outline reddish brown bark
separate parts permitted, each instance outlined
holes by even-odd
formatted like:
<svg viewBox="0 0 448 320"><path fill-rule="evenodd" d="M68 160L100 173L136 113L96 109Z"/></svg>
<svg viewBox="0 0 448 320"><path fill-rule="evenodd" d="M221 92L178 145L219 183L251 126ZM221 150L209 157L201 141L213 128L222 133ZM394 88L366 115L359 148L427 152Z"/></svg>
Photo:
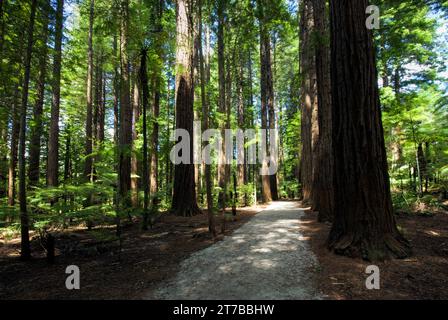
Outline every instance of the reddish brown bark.
<svg viewBox="0 0 448 320"><path fill-rule="evenodd" d="M326 8L326 0L313 0L313 6L316 41L316 49L315 53L316 61L317 86L318 96L318 117L319 137L317 145L315 149L313 185L312 186L312 211L319 211L318 218L319 222L331 221L333 218L334 202L333 177L333 164L331 128L331 90L330 67L329 28L329 18Z"/></svg>
<svg viewBox="0 0 448 320"><path fill-rule="evenodd" d="M331 32L332 118L334 165L334 180L335 204L334 221L328 240L329 248L337 253L352 256L358 256L370 260L379 260L392 256L403 258L411 254L410 246L397 229L393 212L382 123L372 30L367 29L365 25L367 0L330 0Z"/></svg>
<svg viewBox="0 0 448 320"><path fill-rule="evenodd" d="M311 204L313 177L313 158L316 140L318 135L317 116L318 105L317 104L317 84L316 77L315 54L313 44L312 35L314 26L312 0L304 0L301 4L300 12L301 16L300 27L300 63L301 87L301 110L302 114L301 121L302 156L300 164L300 179L302 190L302 200L304 204Z"/></svg>
<svg viewBox="0 0 448 320"><path fill-rule="evenodd" d="M193 7L191 2L187 0L178 0L176 5L177 27L177 33L176 72L176 129L184 129L193 137L193 123L194 117L193 110L194 92L193 69L193 31L191 11ZM193 152L190 152L190 164L179 164L175 165L174 186L171 211L178 215L185 216L191 216L201 212L197 204L194 178ZM193 151L193 139L190 139L190 150Z"/></svg>

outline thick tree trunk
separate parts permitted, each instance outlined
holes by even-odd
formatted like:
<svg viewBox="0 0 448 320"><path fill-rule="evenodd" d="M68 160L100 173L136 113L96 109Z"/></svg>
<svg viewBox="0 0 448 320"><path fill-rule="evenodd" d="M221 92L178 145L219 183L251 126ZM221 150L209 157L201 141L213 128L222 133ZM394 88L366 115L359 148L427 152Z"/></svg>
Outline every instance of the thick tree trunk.
<svg viewBox="0 0 448 320"><path fill-rule="evenodd" d="M93 35L94 13L95 3L94 5L94 0L90 0L89 24L88 43L88 59L87 82L87 105L86 128L86 133L85 158L86 156L84 171L84 176L87 181L92 181L93 160L91 156L93 149L93 84L94 70Z"/></svg>
<svg viewBox="0 0 448 320"><path fill-rule="evenodd" d="M315 59L315 55L313 43L313 36L314 24L312 0L305 0L301 2L300 15L300 24L301 28L300 37L300 65L301 69L300 73L301 77L301 109L302 113L301 122L302 156L300 166L300 173L302 192L302 198L303 204L311 204L313 179L313 160L316 142L318 135L317 113L318 109L317 98L317 88Z"/></svg>
<svg viewBox="0 0 448 320"><path fill-rule="evenodd" d="M49 20L48 13L45 8L43 13L42 36L42 47L39 58L39 73L37 85L37 98L33 112L33 121L34 123L31 129L31 133L29 149L29 169L28 174L30 186L37 186L39 182L40 170L41 141L41 137L43 133L43 129L42 118L45 95L45 90L47 66L47 56L48 48L47 43L49 30L48 29L48 24Z"/></svg>
<svg viewBox="0 0 448 320"><path fill-rule="evenodd" d="M401 258L407 257L411 252L409 244L398 231L393 214L384 138L383 133L372 30L367 29L365 25L367 0L330 0L331 30L332 118L334 164L334 172L335 210L334 221L328 240L329 248L339 254L358 256L370 260L378 260L393 256Z"/></svg>
<svg viewBox="0 0 448 320"><path fill-rule="evenodd" d="M329 26L329 17L326 10L326 0L313 0L314 21L317 39L316 44L316 66L317 80L318 102L318 116L319 138L316 148L315 154L314 173L312 197L312 211L318 211L318 220L321 222L331 221L333 218L334 202L333 179L333 166L331 126L331 90L330 67Z"/></svg>
<svg viewBox="0 0 448 320"><path fill-rule="evenodd" d="M62 53L63 22L64 0L58 0L57 3L56 15L55 40L53 74L52 85L53 95L51 109L50 134L49 135L48 161L47 172L47 184L50 186L58 186L59 160L59 125L60 103L60 92Z"/></svg>
<svg viewBox="0 0 448 320"><path fill-rule="evenodd" d="M194 177L193 150L193 107L194 93L193 70L193 31L192 20L193 1L183 0L178 0L176 5L177 27L177 32L176 72L176 128L186 130L190 136L190 164L183 163L175 165L174 187L171 211L178 215L185 216L190 216L201 213L197 204Z"/></svg>
<svg viewBox="0 0 448 320"><path fill-rule="evenodd" d="M132 109L130 101L130 80L129 75L128 46L128 34L129 12L129 0L121 0L121 39L120 43L121 63L121 70L120 93L121 97L120 102L120 129L119 146L120 150L119 165L119 190L122 202L122 204L126 204L129 200L129 193L131 185L131 161L132 139Z"/></svg>
<svg viewBox="0 0 448 320"><path fill-rule="evenodd" d="M26 127L27 123L26 119L31 68L31 60L33 48L33 36L37 3L37 0L32 0L30 12L30 20L28 26L28 35L27 46L24 63L24 81L22 91L22 100L20 114L19 154L19 193L20 211L21 233L21 251L20 256L22 260L28 260L31 258L31 254L29 234L29 218L27 210L26 185L26 153Z"/></svg>

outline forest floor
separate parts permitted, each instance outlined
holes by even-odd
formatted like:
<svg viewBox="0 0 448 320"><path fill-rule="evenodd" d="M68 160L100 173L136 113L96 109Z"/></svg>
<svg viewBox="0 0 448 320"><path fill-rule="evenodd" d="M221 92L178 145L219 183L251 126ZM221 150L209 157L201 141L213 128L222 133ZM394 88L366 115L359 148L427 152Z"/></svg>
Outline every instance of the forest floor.
<svg viewBox="0 0 448 320"><path fill-rule="evenodd" d="M325 295L327 299L420 299L448 299L448 212L444 211L437 212L430 216L425 216L414 214L402 214L397 217L399 228L410 242L413 248L413 255L409 258L401 260L393 260L375 264L380 268L380 290L366 290L365 281L368 276L365 272L367 266L372 264L359 259L353 259L333 254L326 249L325 244L330 228L329 224L317 223L317 214L307 210L301 222L301 230L310 242L312 248L318 259L320 267L317 273L319 288Z"/></svg>
<svg viewBox="0 0 448 320"><path fill-rule="evenodd" d="M178 271L179 264L194 252L205 248L223 239L222 234L214 241L208 233L207 215L203 214L189 219L166 214L151 230L144 232L140 230L141 223L135 222L125 227L123 231L123 241L120 255L118 241L111 241L115 234L113 226L108 229L100 228L89 231L84 228L69 229L56 235L56 262L52 266L46 262L45 253L36 236L32 242L33 259L27 263L19 261L20 240L16 239L6 241L0 238L0 299L142 299L143 294L150 291L157 283L162 283ZM239 209L235 220L226 222L226 236L244 224L265 206ZM81 290L66 290L65 283L67 275L65 271L68 265L76 265L80 268ZM217 218L217 230L221 230L220 218Z"/></svg>
<svg viewBox="0 0 448 320"><path fill-rule="evenodd" d="M304 213L299 207L297 202L278 201L273 203L232 234L222 241L195 253L181 263L179 272L169 281L162 283L154 290L148 293L147 299L228 300L287 300L322 299L317 289L315 274L318 267L316 258L299 230L300 220Z"/></svg>
<svg viewBox="0 0 448 320"><path fill-rule="evenodd" d="M27 264L18 260L20 245L19 239L8 240L0 239L0 299L138 299L171 298L194 299L198 298L285 299L315 298L332 299L448 299L448 214L445 210L430 216L422 216L414 214L402 214L397 217L398 226L413 246L414 254L411 258L375 263L380 267L381 290L366 290L366 267L372 263L335 255L326 249L325 244L330 225L316 223L317 215L305 209L299 209L299 203L285 201L262 206L239 209L236 220L226 222L226 235L213 240L208 233L206 214L190 218L185 218L167 215L149 231L143 233L137 221L124 228L121 255L117 242L113 240L114 228L96 228L90 231L83 228L73 228L56 234L56 264L50 265L46 262L45 253L35 236L32 242L33 260ZM68 291L65 287L66 267L73 264L79 266L81 271L81 290ZM194 291L189 291L189 284L193 277L195 281Z"/></svg>

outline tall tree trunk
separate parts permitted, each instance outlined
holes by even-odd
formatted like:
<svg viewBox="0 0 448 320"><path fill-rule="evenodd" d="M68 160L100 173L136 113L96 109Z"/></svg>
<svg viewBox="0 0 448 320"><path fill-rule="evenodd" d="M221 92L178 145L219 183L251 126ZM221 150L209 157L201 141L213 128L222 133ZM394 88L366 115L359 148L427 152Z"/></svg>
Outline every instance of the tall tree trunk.
<svg viewBox="0 0 448 320"><path fill-rule="evenodd" d="M26 154L26 127L27 123L26 121L28 98L32 55L33 47L33 36L37 3L37 0L31 0L30 20L28 26L28 35L27 46L24 63L24 81L22 91L22 100L20 114L19 154L19 193L20 211L21 233L21 251L20 255L22 260L28 260L31 258L31 254L29 234L29 218L27 210L26 187L26 165L25 160Z"/></svg>
<svg viewBox="0 0 448 320"><path fill-rule="evenodd" d="M41 137L43 132L42 116L45 96L45 89L47 66L47 56L48 48L47 44L48 36L48 24L49 20L47 8L44 8L43 12L44 18L43 16L42 47L39 58L39 73L37 87L37 99L34 106L33 117L33 121L34 123L31 129L31 133L29 151L29 169L28 174L30 186L37 186L39 182L40 170L41 141ZM46 1L44 5L50 5Z"/></svg>
<svg viewBox="0 0 448 320"><path fill-rule="evenodd" d="M218 110L222 115L221 119L223 119L226 114L226 94L225 51L225 41L224 37L225 23L225 0L218 0L218 6L217 10L218 18L218 30L217 34L218 48L218 71L219 93L219 97ZM221 152L219 153L218 176L218 185L220 189L218 196L218 207L223 210L226 206L225 201L226 173L226 167L225 163L226 159L226 150L224 140L225 124L223 121L220 125L222 130L221 135L222 144L221 145Z"/></svg>
<svg viewBox="0 0 448 320"><path fill-rule="evenodd" d="M86 156L84 171L84 176L87 181L92 181L93 160L91 156L93 152L93 88L94 66L93 39L94 11L95 5L94 0L90 0L89 22L88 45L88 59L87 82L87 105L86 128L86 133L85 158Z"/></svg>
<svg viewBox="0 0 448 320"><path fill-rule="evenodd" d="M193 107L194 93L193 70L193 25L192 13L194 1L189 0L178 0L176 8L177 24L177 32L176 72L176 128L186 130L192 138L193 136ZM190 164L183 163L175 165L174 189L171 209L175 214L183 216L191 216L201 212L197 204L194 177L193 150L193 139L190 139Z"/></svg>
<svg viewBox="0 0 448 320"><path fill-rule="evenodd" d="M139 76L142 96L142 117L143 125L142 123L143 145L143 154L142 183L144 191L144 196L143 227L142 225L143 230L147 230L149 219L149 196L150 192L149 181L148 154L148 146L147 123L147 116L149 95L148 88L147 61L147 50L142 48L141 53L141 59Z"/></svg>
<svg viewBox="0 0 448 320"><path fill-rule="evenodd" d="M268 118L267 114L270 107L271 100L270 96L271 92L269 79L270 67L270 62L268 66L268 58L270 61L270 48L269 31L267 28L267 18L263 8L266 6L266 1L260 0L258 2L260 18L260 72L261 104L261 130L268 130ZM262 174L262 199L265 203L273 200L271 185L271 179L269 175ZM267 136L265 140L261 142L265 151L264 158L262 162L262 170L266 171L268 166L268 162L266 158L269 154L266 142L267 140Z"/></svg>
<svg viewBox="0 0 448 320"><path fill-rule="evenodd" d="M56 15L55 40L53 74L52 85L53 95L51 109L50 134L49 137L48 163L47 170L47 182L49 186L58 186L58 178L59 166L58 162L59 158L59 125L60 103L60 88L61 74L62 52L63 22L63 18L64 0L58 0L57 3Z"/></svg>
<svg viewBox="0 0 448 320"><path fill-rule="evenodd" d="M204 132L209 129L209 124L210 110L208 101L207 97L206 86L206 77L203 47L202 42L203 41L199 41L199 62L200 76L201 90L202 118L202 129ZM211 175L211 168L209 164L205 164L205 180L206 188L207 210L208 215L209 231L214 238L218 234L216 233L215 220L213 208L212 184ZM199 28L199 34L201 38L203 34L202 7L202 0L198 0Z"/></svg>
<svg viewBox="0 0 448 320"><path fill-rule="evenodd" d="M123 205L129 203L129 195L128 195L131 185L131 160L132 138L132 109L130 101L130 80L129 75L128 46L128 34L129 12L129 0L121 0L121 39L120 44L121 66L120 93L121 97L120 102L120 135L119 140L120 144L119 171L119 191Z"/></svg>
<svg viewBox="0 0 448 320"><path fill-rule="evenodd" d="M329 27L329 18L326 8L326 0L313 0L313 6L315 30L317 37L315 54L316 58L317 87L318 95L318 116L319 138L316 148L316 161L314 164L314 173L312 197L312 211L318 211L318 221L323 222L333 220L333 215L334 205L332 149L331 112L331 89L330 66Z"/></svg>
<svg viewBox="0 0 448 320"><path fill-rule="evenodd" d="M317 119L317 112L318 108L317 101L317 87L316 78L315 53L313 49L313 32L314 26L312 0L305 0L301 2L300 15L300 31L300 47L301 103L301 109L302 113L301 122L302 155L300 167L300 172L302 191L302 198L303 204L311 204L311 199L313 180L313 158L316 139L318 134Z"/></svg>
<svg viewBox="0 0 448 320"><path fill-rule="evenodd" d="M334 221L328 240L329 248L337 253L353 256L359 256L372 261L386 258L392 255L400 258L407 257L411 252L409 244L398 231L393 213L381 114L372 30L365 28L365 12L369 0L330 0L331 34L332 129L334 160L334 172L335 210Z"/></svg>
<svg viewBox="0 0 448 320"><path fill-rule="evenodd" d="M158 62L154 76L153 110L152 109L153 125L151 144L151 155L150 178L150 192L153 196L152 205L154 210L157 208L159 201L158 197L155 196L159 189L158 180L159 159L158 154L159 126L158 119L160 111L160 104L162 76L163 60L163 41L161 37L163 30L163 22L164 0L159 0L155 9L156 28L158 33L155 43Z"/></svg>

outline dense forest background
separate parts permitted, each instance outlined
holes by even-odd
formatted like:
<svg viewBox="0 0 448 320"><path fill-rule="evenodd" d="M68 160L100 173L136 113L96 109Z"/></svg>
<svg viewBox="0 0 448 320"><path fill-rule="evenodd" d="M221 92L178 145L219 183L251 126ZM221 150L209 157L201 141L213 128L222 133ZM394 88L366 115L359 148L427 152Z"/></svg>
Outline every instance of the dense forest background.
<svg viewBox="0 0 448 320"><path fill-rule="evenodd" d="M374 51L370 61L376 61L378 84L370 82L373 98L377 88L381 104L382 126L377 143L367 144L380 164L382 143L386 147L388 170L381 166L378 172L385 172L386 179L378 178L379 190L368 176L348 176L343 167L344 157L332 150L350 150L346 155L362 160L365 152L345 148L356 143L356 139L344 145L334 133L336 113L331 106L337 99L354 98L356 94L334 97L338 70L331 58L344 59L335 52L336 31L329 32L340 22L332 16L339 8L318 0L289 1L247 0L230 1L190 0L84 0L34 0L22 1L0 0L0 232L3 239L11 239L22 233L21 257L30 258L29 233L51 243L51 233L75 226L91 228L114 225L119 239L123 224L139 222L145 230L168 212L184 216L207 212L211 235L217 235L216 219L228 220L232 213L226 207L242 207L278 199L300 199L319 213L319 220L336 222L330 237L330 247L340 252L344 223L340 213L349 198L354 203L349 211L363 210L362 198L371 218L383 214L370 209L369 203L378 203L378 212L389 212L392 204L395 212L430 214L436 208L443 208L448 189L448 64L447 1L413 0L377 0L380 11L380 29L373 31L374 43L361 48L360 52ZM191 131L193 120L200 121L203 128L279 129L279 170L275 176L260 176L259 169L266 164L198 165L174 165L169 158L174 142L169 137L177 127ZM388 249L377 240L382 228L372 226L352 233L352 242L366 258L376 259L388 250L401 258L409 254L405 239L394 235L394 241L384 240ZM349 193L351 183L366 177L364 194ZM375 116L372 137L381 129L381 119ZM355 108L346 112L347 119L358 116ZM362 58L358 63L361 76L366 74ZM371 32L365 28L358 34L363 37ZM385 214L386 226L394 218ZM371 221L367 213L360 221ZM349 66L354 61L346 55ZM369 241L358 241L360 235Z"/></svg>

